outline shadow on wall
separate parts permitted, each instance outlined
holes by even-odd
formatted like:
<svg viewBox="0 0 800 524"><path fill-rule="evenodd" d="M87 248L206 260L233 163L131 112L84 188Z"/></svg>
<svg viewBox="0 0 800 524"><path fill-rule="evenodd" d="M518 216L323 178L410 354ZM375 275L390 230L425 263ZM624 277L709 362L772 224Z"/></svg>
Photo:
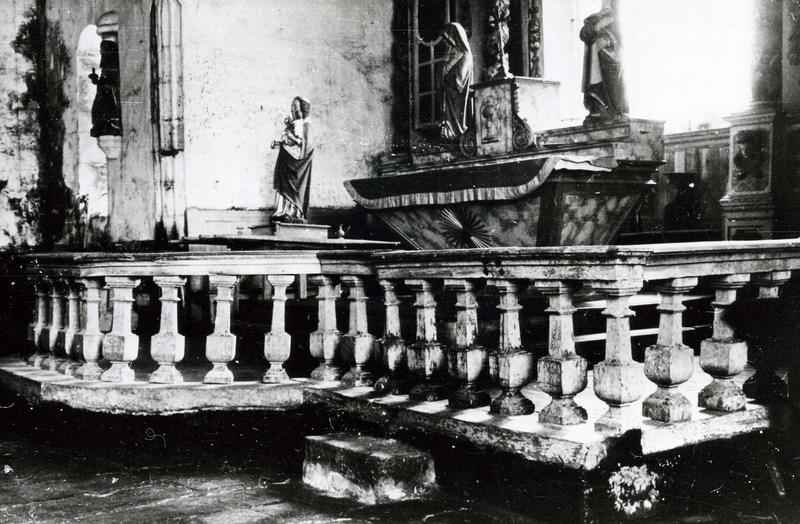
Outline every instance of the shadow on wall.
<svg viewBox="0 0 800 524"><path fill-rule="evenodd" d="M17 100L19 107L36 115L36 130L27 129L37 136L37 155L39 175L35 186L28 191L24 199L9 199L9 208L13 210L20 224L27 223L33 232L39 247L47 249L57 244L74 243L79 234L79 227L82 205L65 182L62 166L65 129L61 116L70 103L64 92L64 82L71 69L71 57L63 41L62 33L59 22L50 22L45 15L45 0L37 0L35 5L27 14L12 44L14 50L31 62L33 66L25 76L26 89Z"/></svg>

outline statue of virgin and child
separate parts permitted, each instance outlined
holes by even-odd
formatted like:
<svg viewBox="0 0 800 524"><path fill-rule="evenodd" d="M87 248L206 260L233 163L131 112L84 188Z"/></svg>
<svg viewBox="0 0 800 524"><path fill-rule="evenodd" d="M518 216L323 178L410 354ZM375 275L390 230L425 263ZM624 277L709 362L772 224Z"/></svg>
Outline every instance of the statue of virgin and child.
<svg viewBox="0 0 800 524"><path fill-rule="evenodd" d="M290 110L290 115L284 121L285 127L280 136L271 142L271 148L278 148L278 157L274 168L273 187L276 193L275 212L271 218L271 222L305 223L307 219L309 203L312 163L314 148L311 138L310 103L302 97L298 96L293 99Z"/></svg>

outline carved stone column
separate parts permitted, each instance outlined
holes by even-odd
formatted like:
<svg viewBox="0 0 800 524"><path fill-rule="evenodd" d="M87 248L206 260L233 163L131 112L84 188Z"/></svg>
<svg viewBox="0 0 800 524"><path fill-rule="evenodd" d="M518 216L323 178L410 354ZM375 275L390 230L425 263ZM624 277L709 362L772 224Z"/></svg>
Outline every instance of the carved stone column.
<svg viewBox="0 0 800 524"><path fill-rule="evenodd" d="M334 280L330 276L321 275L311 276L310 281L317 286L318 312L318 329L310 335L310 353L316 358L325 360L311 374L312 379L324 381L339 381L343 373L336 362L339 357L340 333L337 328L336 317L336 300L338 293L335 288Z"/></svg>
<svg viewBox="0 0 800 524"><path fill-rule="evenodd" d="M38 278L34 281L36 301L36 316L35 321L29 328L29 340L32 345L33 354L28 359L28 364L35 367L40 367L48 352L47 348L49 336L49 303L48 280L44 278Z"/></svg>
<svg viewBox="0 0 800 524"><path fill-rule="evenodd" d="M700 367L714 379L700 392L698 398L700 406L712 410L730 412L744 409L746 400L742 390L734 383L733 378L743 370L747 361L747 346L744 341L736 339L733 329L725 318L726 309L735 302L737 291L749 281L749 274L736 274L719 277L715 277L710 284L715 290L713 334L712 338L701 341Z"/></svg>
<svg viewBox="0 0 800 524"><path fill-rule="evenodd" d="M291 351L291 335L285 331L285 310L287 298L286 293L288 286L292 284L296 278L292 275L271 275L266 278L273 288L272 297L272 315L270 332L265 335L264 344L264 354L270 365L262 380L266 383L283 383L291 381L283 366L284 362L289 358Z"/></svg>
<svg viewBox="0 0 800 524"><path fill-rule="evenodd" d="M644 367L646 377L658 385L657 391L645 399L642 411L643 415L663 422L687 421L691 419L692 403L682 394L678 392L675 388L689 379L694 371L694 350L682 343L683 327L682 318L684 294L692 290L698 283L697 278L679 278L660 282L655 286L660 296L660 304L658 309L660 313L659 330L656 345L646 348Z"/></svg>
<svg viewBox="0 0 800 524"><path fill-rule="evenodd" d="M515 281L499 279L493 279L487 283L495 287L499 295L500 325L500 334L498 358L499 382L504 391L490 403L490 413L505 415L526 415L534 412L535 406L530 400L521 393L521 388L529 382L532 376L534 363L533 355L522 347L519 320L519 312L522 308L518 300L519 284Z"/></svg>
<svg viewBox="0 0 800 524"><path fill-rule="evenodd" d="M564 425L578 424L587 421L587 412L575 402L574 397L587 387L587 360L576 354L574 341L573 320L572 288L564 281L535 281L534 287L548 298L549 306L545 311L549 314L548 355L538 360L538 380L541 389L552 397L551 402L539 414L540 422Z"/></svg>
<svg viewBox="0 0 800 524"><path fill-rule="evenodd" d="M409 398L413 400L434 401L446 398L446 390L447 358L444 349L438 341L436 329L436 303L431 282L423 279L406 280L406 284L416 295L416 301L413 305L416 309L416 339L413 349L416 355L424 354L424 363L425 381L410 390ZM412 371L416 370L415 366Z"/></svg>
<svg viewBox="0 0 800 524"><path fill-rule="evenodd" d="M101 349L104 336L100 330L100 309L102 280L98 278L88 278L81 281L85 289L86 316L83 327L76 336L76 353L82 356L84 363L76 372L76 377L85 380L99 380L103 371L98 362L101 356Z"/></svg>
<svg viewBox="0 0 800 524"><path fill-rule="evenodd" d="M64 360L65 342L65 324L64 319L66 306L65 289L64 281L60 279L53 279L50 290L51 320L49 332L49 354L42 363L42 368L55 372Z"/></svg>
<svg viewBox="0 0 800 524"><path fill-rule="evenodd" d="M743 385L743 391L747 397L763 403L785 400L788 392L786 383L775 374L776 362L760 348L750 347L752 366L756 369L755 374L745 381ZM779 288L791 278L791 271L773 271L769 272L754 274L751 281L758 286L758 299L779 299Z"/></svg>
<svg viewBox="0 0 800 524"><path fill-rule="evenodd" d="M411 386L408 375L406 352L406 344L401 335L399 308L401 303L397 296L395 282L381 278L379 282L384 291L384 301L386 316L384 335L378 342L382 347L382 353L385 357L388 375L376 381L375 388L379 393L387 392L393 395L402 395L408 393Z"/></svg>
<svg viewBox="0 0 800 524"><path fill-rule="evenodd" d="M161 312L160 331L151 338L151 356L160 365L150 376L149 381L153 383L174 384L183 383L183 377L175 365L185 357L185 337L178 332L178 315L179 289L186 285L186 279L177 277L154 277L154 282L161 288Z"/></svg>
<svg viewBox="0 0 800 524"><path fill-rule="evenodd" d="M82 363L79 360L79 355L76 350L76 336L80 328L80 284L70 279L67 282L67 323L65 331L64 344L64 349L66 357L63 363L59 366L58 371L69 376L73 376Z"/></svg>
<svg viewBox="0 0 800 524"><path fill-rule="evenodd" d="M489 394L479 387L479 382L483 377L488 367L488 351L476 343L478 331L478 305L475 294L477 287L475 281L463 279L449 279L444 282L445 287L456 292L457 299L456 303L457 315L456 349L451 353L455 358L453 368L461 386L449 396L449 406L459 409L464 409L489 405L491 400Z"/></svg>
<svg viewBox="0 0 800 524"><path fill-rule="evenodd" d="M642 285L641 281L629 282L604 282L594 283L593 287L605 295L608 307L602 312L606 317L606 341L605 360L594 367L594 393L609 406L608 410L595 424L596 430L614 433L623 433L640 425L641 417L632 404L640 398L644 389L643 365L636 362L632 359L629 318L635 314L628 307L629 298L637 293Z"/></svg>
<svg viewBox="0 0 800 524"><path fill-rule="evenodd" d="M487 22L487 32L485 52L487 76L489 80L509 77L509 58L506 48L509 38L510 0L490 0L489 5L489 10Z"/></svg>
<svg viewBox="0 0 800 524"><path fill-rule="evenodd" d="M363 278L356 276L342 276L341 281L349 289L349 332L342 337L342 343L348 344L354 357L354 369L342 380L356 387L372 387L374 383L373 373L365 368L374 359L374 351L375 337L368 332L367 315L367 297L365 293Z"/></svg>
<svg viewBox="0 0 800 524"><path fill-rule="evenodd" d="M132 332L131 315L132 317L133 290L138 284L138 280L130 277L107 277L106 282L112 293L111 300L113 304L113 322L111 331L104 336L103 343L103 357L111 362L111 367L101 375L101 381L124 383L135 381L135 374L130 365L138 356L139 337Z"/></svg>
<svg viewBox="0 0 800 524"><path fill-rule="evenodd" d="M234 382L234 377L227 364L234 359L236 354L236 336L230 332L231 322L231 306L233 299L233 288L237 285L238 277L233 275L209 275L209 286L213 289L215 294L214 301L215 305L214 312L214 331L206 339L206 359L214 365L205 376L202 382L214 384L230 384Z"/></svg>

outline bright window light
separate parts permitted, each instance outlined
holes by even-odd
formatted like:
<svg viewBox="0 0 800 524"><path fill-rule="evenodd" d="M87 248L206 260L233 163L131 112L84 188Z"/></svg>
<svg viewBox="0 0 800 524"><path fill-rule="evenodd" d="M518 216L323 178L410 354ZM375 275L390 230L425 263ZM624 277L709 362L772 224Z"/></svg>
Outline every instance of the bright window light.
<svg viewBox="0 0 800 524"><path fill-rule="evenodd" d="M727 125L723 117L745 109L750 99L753 21L752 0L622 0L619 5L623 38L626 79L631 116L666 120L666 132L671 133L700 129L707 125L718 128Z"/></svg>

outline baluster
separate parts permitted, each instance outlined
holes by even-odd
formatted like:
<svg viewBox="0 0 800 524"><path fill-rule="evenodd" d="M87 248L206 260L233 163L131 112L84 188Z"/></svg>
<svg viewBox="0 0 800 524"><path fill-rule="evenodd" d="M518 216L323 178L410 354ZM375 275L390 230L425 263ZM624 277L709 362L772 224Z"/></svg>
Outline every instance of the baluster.
<svg viewBox="0 0 800 524"><path fill-rule="evenodd" d="M406 284L416 295L415 305L417 322L416 327L417 334L413 349L414 358L409 357L409 366L413 372L418 369L421 356L424 372L424 381L410 389L409 398L413 400L424 401L436 401L446 398L446 388L447 358L444 349L438 341L436 329L436 303L431 282L423 279L406 280Z"/></svg>
<svg viewBox="0 0 800 524"><path fill-rule="evenodd" d="M489 280L489 285L494 286L499 295L499 303L497 308L500 312L499 327L498 362L498 379L503 390L501 394L491 402L490 413L505 415L525 415L533 413L535 409L534 403L521 393L521 388L531 380L534 363L533 355L522 347L519 318L519 312L522 308L518 299L518 293L522 287L515 281L500 279Z"/></svg>
<svg viewBox="0 0 800 524"><path fill-rule="evenodd" d="M657 384L658 389L643 401L642 414L650 418L664 422L673 422L691 420L692 404L686 397L674 388L687 381L694 371L694 350L683 344L683 333L682 312L686 309L683 305L684 295L698 285L698 278L678 278L659 282L654 286L660 297L660 304L658 308L660 315L658 336L656 344L647 348L645 352L644 371L648 379Z"/></svg>
<svg viewBox="0 0 800 524"><path fill-rule="evenodd" d="M367 309L367 302L368 298L365 293L363 277L354 276L342 276L341 281L349 289L349 332L342 337L342 344L347 344L351 349L354 361L354 368L343 377L343 381L356 387L372 387L374 383L374 374L366 368L374 358L375 337L368 332Z"/></svg>
<svg viewBox="0 0 800 524"><path fill-rule="evenodd" d="M400 301L397 296L395 283L390 280L382 279L378 282L384 291L384 302L386 317L384 336L379 340L388 370L388 375L375 383L375 389L379 392L387 392L393 395L402 395L408 393L410 388L409 373L407 365L406 344L402 338L399 311Z"/></svg>
<svg viewBox="0 0 800 524"><path fill-rule="evenodd" d="M449 279L444 282L445 288L456 291L456 350L450 354L456 358L453 368L461 386L449 396L449 406L459 409L465 409L489 405L491 401L489 394L485 391L479 388L479 381L486 372L488 365L488 352L485 348L476 344L478 329L478 305L475 294L477 287L475 281L459 279Z"/></svg>
<svg viewBox="0 0 800 524"><path fill-rule="evenodd" d="M642 395L645 384L642 364L636 362L632 359L629 318L635 314L628 307L629 298L638 292L642 285L641 281L596 282L593 287L604 294L608 304L602 315L606 316L606 340L604 361L594 366L594 393L608 405L608 410L595 424L596 430L616 433L622 433L641 425L641 415L632 406Z"/></svg>
<svg viewBox="0 0 800 524"><path fill-rule="evenodd" d="M178 332L178 316L179 290L185 286L187 279L171 276L153 278L154 283L161 289L161 304L160 327L159 332L151 338L151 357L160 365L149 377L150 383L171 384L179 384L183 382L182 374L176 367L177 363L184 359L185 351L185 337Z"/></svg>
<svg viewBox="0 0 800 524"><path fill-rule="evenodd" d="M64 349L66 356L66 360L59 366L58 371L66 375L73 376L81 364L79 360L75 345L77 332L80 328L80 283L70 279L67 282L67 326L65 330L64 343Z"/></svg>
<svg viewBox="0 0 800 524"><path fill-rule="evenodd" d="M265 288L268 282L272 286L271 293L273 306L270 332L265 335L264 344L264 354L270 366L263 378L264 383L283 383L291 381L283 366L284 362L289 358L291 351L291 335L285 331L285 323L286 291L289 285L293 283L296 278L292 275L270 275L265 282Z"/></svg>
<svg viewBox="0 0 800 524"><path fill-rule="evenodd" d="M227 364L234 359L236 354L236 336L230 332L231 323L232 303L234 299L233 292L238 280L238 276L224 275L210 275L209 280L209 285L214 291L214 319L214 332L207 337L205 354L208 361L212 364L212 369L204 376L203 382L213 384L230 384L234 382L234 376Z"/></svg>
<svg viewBox="0 0 800 524"><path fill-rule="evenodd" d="M102 373L101 380L108 382L126 383L135 381L135 374L130 365L138 356L139 337L133 333L131 324L132 318L133 290L138 284L138 280L130 277L107 277L106 282L112 293L111 301L113 305L113 313L112 328L110 332L105 334L102 345L103 357L111 362L111 367Z"/></svg>
<svg viewBox="0 0 800 524"><path fill-rule="evenodd" d="M553 400L539 413L539 422L567 425L579 424L587 420L587 412L575 402L574 397L587 387L587 360L576 354L574 341L573 318L574 309L572 299L573 289L564 281L536 281L533 286L548 298L549 306L545 311L549 316L548 355L538 360L538 380L541 390L549 394Z"/></svg>
<svg viewBox="0 0 800 524"><path fill-rule="evenodd" d="M342 377L342 372L336 362L339 356L340 333L337 328L336 319L336 300L338 293L335 288L334 281L331 277L323 275L316 275L311 277L310 281L317 286L318 312L318 329L310 335L309 343L311 355L319 360L325 359L311 374L312 379L324 381L337 381Z"/></svg>
<svg viewBox="0 0 800 524"><path fill-rule="evenodd" d="M85 289L84 293L86 305L86 316L84 320L85 326L76 334L75 343L76 354L82 357L84 362L76 372L76 377L85 380L99 380L103 371L98 362L101 356L102 341L104 337L100 329L100 309L102 281L98 278L88 278L81 281Z"/></svg>
<svg viewBox="0 0 800 524"><path fill-rule="evenodd" d="M698 400L701 407L717 411L730 412L744 409L746 400L743 391L734 383L733 378L743 370L747 361L747 342L736 339L733 329L725 318L727 308L736 301L737 290L745 285L749 280L749 274L736 274L713 278L711 286L715 291L713 332L712 337L701 342L700 364L702 369L712 377L712 382L699 393Z"/></svg>
<svg viewBox="0 0 800 524"><path fill-rule="evenodd" d="M34 281L36 300L36 317L35 322L31 327L29 333L29 339L32 343L32 348L34 352L28 359L28 364L35 367L41 367L43 361L47 354L47 348L49 336L49 305L48 282L46 278L38 278Z"/></svg>
<svg viewBox="0 0 800 524"><path fill-rule="evenodd" d="M51 312L51 323L49 333L49 355L42 363L42 368L55 372L64 360L65 324L64 319L66 298L64 292L64 283L62 279L52 279L50 298Z"/></svg>
<svg viewBox="0 0 800 524"><path fill-rule="evenodd" d="M787 399L788 389L786 384L775 372L775 359L765 354L765 348L757 347L750 347L752 365L755 369L754 375L747 379L743 385L743 390L746 396L762 403L767 403ZM752 282L758 286L758 299L779 299L779 288L791 278L791 271L773 271L753 275Z"/></svg>

